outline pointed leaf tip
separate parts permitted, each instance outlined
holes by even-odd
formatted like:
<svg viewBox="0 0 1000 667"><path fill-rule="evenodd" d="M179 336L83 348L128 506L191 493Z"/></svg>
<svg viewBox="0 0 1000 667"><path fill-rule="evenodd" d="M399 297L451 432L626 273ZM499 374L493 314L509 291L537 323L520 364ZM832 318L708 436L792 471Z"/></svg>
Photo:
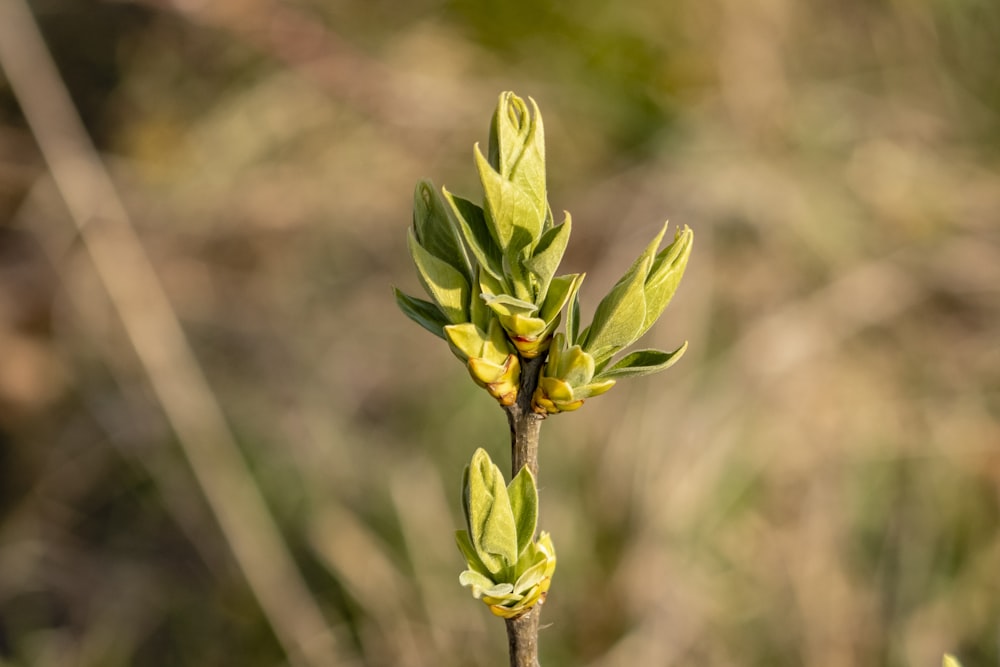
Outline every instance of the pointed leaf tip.
<svg viewBox="0 0 1000 667"><path fill-rule="evenodd" d="M597 375L597 380L618 379L641 376L659 372L668 368L677 362L686 351L688 343L686 342L672 352L667 352L653 349L636 351L627 355L610 367Z"/></svg>

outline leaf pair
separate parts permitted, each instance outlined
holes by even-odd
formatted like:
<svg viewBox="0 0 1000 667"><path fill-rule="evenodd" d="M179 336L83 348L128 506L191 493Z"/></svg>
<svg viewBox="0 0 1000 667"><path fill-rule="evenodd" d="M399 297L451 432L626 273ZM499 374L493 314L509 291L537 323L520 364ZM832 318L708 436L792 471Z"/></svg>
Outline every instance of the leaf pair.
<svg viewBox="0 0 1000 667"><path fill-rule="evenodd" d="M572 224L568 212L563 223L556 225L547 201L543 122L536 104L529 98L530 106L511 92L501 94L491 125L488 159L476 144L475 159L484 193L483 206L479 208L469 202L455 202L463 220L462 226L469 231L466 238L472 252L485 267L480 284L485 302L496 314L521 355L530 358L543 353L550 341L577 276L554 277L568 244Z"/></svg>
<svg viewBox="0 0 1000 667"><path fill-rule="evenodd" d="M597 307L592 324L579 336L573 331L569 342L580 344L595 360L599 367L605 365L614 354L638 340L660 316L674 295L685 270L693 242L693 232L687 227L677 231L673 242L661 251L656 253L668 227L666 223L659 233ZM577 310L575 302L570 308Z"/></svg>
<svg viewBox="0 0 1000 667"><path fill-rule="evenodd" d="M571 294L578 288L582 275L555 276L573 228L568 213L563 223L555 225L546 197L544 137L542 118L533 99L528 103L507 91L501 95L491 125L487 157L476 145L474 155L484 194L482 206L446 191L439 195L429 181L420 181L415 191L413 223L408 235L408 246L421 283L431 300L418 299L395 290L397 303L406 315L428 330L450 342L454 353L469 364L473 378L506 405L513 400L506 386L517 386L518 377L510 377L515 364L507 358L513 354L527 359L545 353ZM494 338L492 321L498 321L510 342L505 348ZM487 358L469 350L486 348L504 353L503 358ZM449 327L464 327L460 333L449 333ZM501 391L491 389L498 381L505 386Z"/></svg>
<svg viewBox="0 0 1000 667"><path fill-rule="evenodd" d="M463 506L467 528L456 532L456 541L470 568L460 575L460 583L471 588L474 596L488 604L495 615L512 618L522 614L545 597L556 565L555 551L548 534L543 532L536 543L534 537L538 514L537 491L534 478L526 467L521 469L509 485L505 485L502 473L481 447L474 454L470 465L466 467L463 482Z"/></svg>
<svg viewBox="0 0 1000 667"><path fill-rule="evenodd" d="M651 349L632 352L609 366L615 354L633 343L646 332L659 317L670 301L680 282L692 247L693 233L686 227L675 234L674 242L661 251L656 252L668 227L664 227L597 307L592 324L580 333L578 290L574 289L570 295L566 335L558 334L555 338L532 400L533 409L538 413L551 414L576 410L581 407L585 399L605 393L621 378L645 375L664 370L680 359L686 349L686 343L672 352Z"/></svg>
<svg viewBox="0 0 1000 667"><path fill-rule="evenodd" d="M511 405L515 402L520 375L520 365L515 349L510 343L496 316L491 313L480 296L479 278L482 272L481 260L467 248L461 215L454 208L454 200L446 202L429 181L422 181L415 187L413 224L408 233L408 247L422 285L432 301L418 299L394 289L397 304L406 315L429 331L448 341L453 352L465 363L475 383L483 387L503 405Z"/></svg>

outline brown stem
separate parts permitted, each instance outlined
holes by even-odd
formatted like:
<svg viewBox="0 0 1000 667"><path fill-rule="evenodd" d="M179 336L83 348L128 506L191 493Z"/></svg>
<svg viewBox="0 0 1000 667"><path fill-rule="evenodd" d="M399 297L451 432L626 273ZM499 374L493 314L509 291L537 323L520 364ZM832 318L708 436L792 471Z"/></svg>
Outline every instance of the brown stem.
<svg viewBox="0 0 1000 667"><path fill-rule="evenodd" d="M522 360L521 373L518 395L515 404L506 408L511 435L512 461L512 477L518 473L521 467L528 466L537 483L538 474L538 448L540 427L545 416L532 411L531 400L537 386L539 374L545 359L545 354L532 359Z"/></svg>
<svg viewBox="0 0 1000 667"><path fill-rule="evenodd" d="M533 359L522 359L521 374L517 401L506 409L511 435L512 478L526 465L538 482L538 451L540 428L544 416L532 411L531 402L546 355L541 355ZM540 603L520 617L506 621L510 661L510 667L539 667L538 656L538 629L541 608Z"/></svg>
<svg viewBox="0 0 1000 667"><path fill-rule="evenodd" d="M538 631L541 606L537 604L525 614L514 619L508 619L506 623L510 662L510 667L539 667L538 656Z"/></svg>

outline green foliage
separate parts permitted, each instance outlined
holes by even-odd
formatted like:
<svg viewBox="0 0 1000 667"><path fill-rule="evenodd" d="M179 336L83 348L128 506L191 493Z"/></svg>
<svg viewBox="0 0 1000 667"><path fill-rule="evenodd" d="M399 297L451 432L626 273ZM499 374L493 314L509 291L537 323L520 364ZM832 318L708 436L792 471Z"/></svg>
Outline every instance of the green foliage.
<svg viewBox="0 0 1000 667"><path fill-rule="evenodd" d="M515 618L545 599L556 565L555 551L549 535L543 531L536 542L534 538L538 515L538 496L534 478L527 467L522 467L510 484L505 486L502 474L482 448L476 450L469 465L465 470L463 484L463 507L467 528L456 532L456 541L470 568L460 575L460 584L471 588L475 598L483 600L494 614L506 618Z"/></svg>
<svg viewBox="0 0 1000 667"><path fill-rule="evenodd" d="M554 340L558 341L539 377L531 406L542 415L579 409L585 399L608 391L618 379L658 372L678 361L687 344L672 352L646 350L630 354L606 370L613 356L639 339L657 320L675 293L690 254L694 234L686 226L675 234L674 242L658 253L666 225L600 303L591 325L580 332L578 295L584 274L556 275L572 231L571 216L566 212L564 222L555 224L546 196L544 128L536 102L503 92L493 115L487 155L476 144L474 155L484 194L481 206L446 191L438 194L428 180L418 183L414 198L413 224L408 235L408 247L422 286L432 301L413 298L395 289L397 303L406 316L449 342L456 355L465 362L474 380L506 407L516 402L522 360L547 354ZM555 333L567 309L567 334L560 337Z"/></svg>
<svg viewBox="0 0 1000 667"><path fill-rule="evenodd" d="M609 391L618 379L650 374L666 369L680 359L686 349L687 343L672 352L644 350L631 353L606 369L615 354L632 344L647 331L663 312L676 291L690 255L694 233L686 227L675 234L674 242L657 254L657 250L666 230L665 226L598 306L591 325L579 333L579 306L576 288L571 292L568 323L568 336L557 335L533 399L533 406L536 411L550 414L578 409L586 399Z"/></svg>
<svg viewBox="0 0 1000 667"><path fill-rule="evenodd" d="M544 110L548 191L557 223L571 209L574 258L621 256L622 233L653 238L657 212L697 227L703 299L670 349L691 338L691 384L648 382L610 413L618 387L585 419L562 419L543 448L542 524L560 544L558 598L545 601L542 665L610 664L629 654L656 666L678 661L670 629L683 632L684 661L700 665L941 665L944 648L968 667L1000 664L996 436L1000 415L1000 315L996 295L1000 248L990 212L1000 209L1000 3L987 0L890 3L506 2L335 3L304 0L270 3L268 39L246 39L262 5L234 2L221 14L208 3L129 3L31 2L99 151L106 156L204 369L331 629L344 664L483 667L502 663L503 631L484 619L447 565L455 547L428 539L452 524L440 488L456 487L472 443L498 442L505 416L455 372L437 341L404 323L386 295L386 275L411 276L399 211L413 204L414 165L482 208L468 131L479 98L482 152L499 80L529 91ZM71 228L20 108L6 84L0 85L1 151L10 161L2 189L0 468L2 661L18 665L274 665L288 660L234 566L165 424L151 401L79 244L65 246ZM338 76L325 76L322 31L358 60ZM587 289L575 333L564 308L565 336L577 341L602 295ZM410 293L438 308L414 279ZM644 338L619 356L653 345Z"/></svg>

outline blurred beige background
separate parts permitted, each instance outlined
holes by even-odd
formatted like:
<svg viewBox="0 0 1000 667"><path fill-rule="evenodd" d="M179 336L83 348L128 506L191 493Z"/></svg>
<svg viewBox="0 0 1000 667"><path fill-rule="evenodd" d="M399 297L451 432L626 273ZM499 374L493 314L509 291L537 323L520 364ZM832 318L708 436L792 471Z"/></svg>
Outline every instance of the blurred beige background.
<svg viewBox="0 0 1000 667"><path fill-rule="evenodd" d="M1000 664L1000 6L986 0L558 2L267 0L32 0L6 0L0 25L0 665L401 665L506 665L503 627L457 583L460 472L477 445L507 461L505 417L441 343L396 312L389 286L419 290L405 247L414 183L423 176L473 199L480 197L471 146L485 140L497 94L508 89L537 100L545 117L551 207L572 212L575 225L564 269L587 272L584 309L591 309L665 220L695 229L695 250L680 292L644 343L669 350L689 339L687 357L665 374L625 382L577 412L548 419L541 434L541 527L552 533L560 563L543 615L542 662L547 665L934 666L948 650L970 667Z"/></svg>

